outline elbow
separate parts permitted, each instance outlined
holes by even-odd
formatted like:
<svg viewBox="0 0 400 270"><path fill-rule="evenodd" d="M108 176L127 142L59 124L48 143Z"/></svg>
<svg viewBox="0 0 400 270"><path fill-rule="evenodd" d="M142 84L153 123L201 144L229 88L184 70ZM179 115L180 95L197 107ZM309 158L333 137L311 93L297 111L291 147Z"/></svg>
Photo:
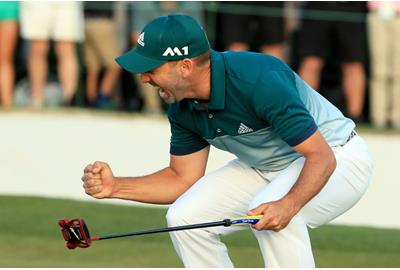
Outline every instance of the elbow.
<svg viewBox="0 0 400 270"><path fill-rule="evenodd" d="M329 147L326 151L321 151L312 156L309 157L310 162L314 163L315 164L321 168L323 168L324 173L323 174L329 178L333 173L337 167L337 163L336 158L333 152Z"/></svg>

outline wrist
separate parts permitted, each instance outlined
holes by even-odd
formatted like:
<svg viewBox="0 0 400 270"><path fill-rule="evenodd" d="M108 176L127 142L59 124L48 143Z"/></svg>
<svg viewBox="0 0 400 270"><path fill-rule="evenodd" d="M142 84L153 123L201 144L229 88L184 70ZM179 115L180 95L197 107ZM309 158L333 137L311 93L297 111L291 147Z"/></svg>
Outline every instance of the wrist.
<svg viewBox="0 0 400 270"><path fill-rule="evenodd" d="M117 198L117 195L116 195L120 189L120 182L118 178L119 177L112 177L111 185L110 188L110 192L108 198Z"/></svg>
<svg viewBox="0 0 400 270"><path fill-rule="evenodd" d="M287 208L292 215L293 216L297 214L299 212L303 205L301 203L300 204L296 198L288 194L280 200L283 203L287 206Z"/></svg>

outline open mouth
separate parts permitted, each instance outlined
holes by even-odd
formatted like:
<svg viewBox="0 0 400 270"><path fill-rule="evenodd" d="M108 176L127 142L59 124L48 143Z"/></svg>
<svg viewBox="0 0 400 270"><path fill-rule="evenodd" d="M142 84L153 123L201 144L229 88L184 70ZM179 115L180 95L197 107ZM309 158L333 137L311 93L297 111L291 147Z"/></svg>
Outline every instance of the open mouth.
<svg viewBox="0 0 400 270"><path fill-rule="evenodd" d="M158 87L158 91L161 98L167 98L171 96L168 92L163 89Z"/></svg>

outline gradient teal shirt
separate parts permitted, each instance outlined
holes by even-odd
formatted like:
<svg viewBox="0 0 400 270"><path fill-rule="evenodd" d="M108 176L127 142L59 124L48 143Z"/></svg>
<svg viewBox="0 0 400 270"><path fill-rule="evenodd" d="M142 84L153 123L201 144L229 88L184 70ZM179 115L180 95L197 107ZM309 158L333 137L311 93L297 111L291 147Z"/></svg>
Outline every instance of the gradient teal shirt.
<svg viewBox="0 0 400 270"><path fill-rule="evenodd" d="M197 151L211 144L217 148L231 153L250 166L263 171L273 171L282 170L300 156L292 147L297 145L309 138L317 129L321 132L328 144L333 147L344 144L355 125L350 119L344 117L339 110L309 86L292 70L284 63L276 58L263 54L247 52L219 52L211 51L211 91L209 105L205 107L194 100L183 100L171 105L168 112L168 116L171 126L171 132L170 153L174 155L186 155Z"/></svg>

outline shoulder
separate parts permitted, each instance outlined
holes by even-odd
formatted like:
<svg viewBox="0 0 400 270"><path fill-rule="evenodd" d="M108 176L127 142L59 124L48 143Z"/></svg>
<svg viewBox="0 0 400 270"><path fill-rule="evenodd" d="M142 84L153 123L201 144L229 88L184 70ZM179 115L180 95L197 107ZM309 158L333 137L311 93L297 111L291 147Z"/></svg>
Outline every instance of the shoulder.
<svg viewBox="0 0 400 270"><path fill-rule="evenodd" d="M273 56L261 53L249 52L239 52L227 51L222 53L224 60L226 72L229 77L236 78L250 82L256 83L260 77L268 75L271 72L284 70L291 71L291 69L283 62L277 58Z"/></svg>
<svg viewBox="0 0 400 270"><path fill-rule="evenodd" d="M257 68L262 67L264 71L267 70L278 70L284 68L288 68L286 64L274 56L262 53L250 52L241 52L227 51L222 53L226 65L228 69L233 71L238 70L244 71L245 70L251 71Z"/></svg>

